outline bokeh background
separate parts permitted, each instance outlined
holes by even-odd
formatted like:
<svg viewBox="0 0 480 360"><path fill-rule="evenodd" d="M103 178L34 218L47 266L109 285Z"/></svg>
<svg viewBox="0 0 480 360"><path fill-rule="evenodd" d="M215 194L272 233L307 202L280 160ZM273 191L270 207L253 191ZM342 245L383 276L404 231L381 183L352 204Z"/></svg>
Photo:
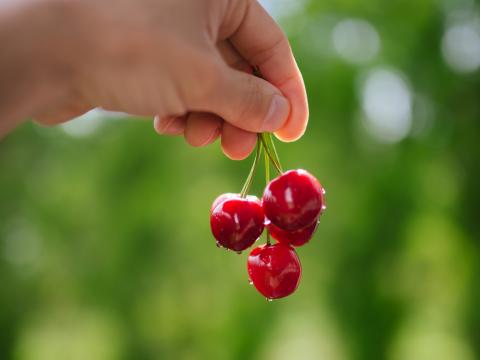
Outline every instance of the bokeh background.
<svg viewBox="0 0 480 360"><path fill-rule="evenodd" d="M291 297L269 303L247 284L246 256L217 249L210 233L208 215L211 201L222 192L239 191L252 161L234 162L222 156L218 143L202 150L188 147L181 138L158 137L149 122L96 111L63 126L46 129L27 122L0 143L0 359L37 360L191 359L334 360L472 360L480 358L480 18L479 3L472 0L321 0L275 0L262 2L287 31L305 78L311 106L311 121L306 135L297 143L277 145L285 168L308 168L327 189L328 208L317 234L308 246L298 249L304 272L299 290ZM262 193L263 182L261 172L253 188L258 195Z"/></svg>

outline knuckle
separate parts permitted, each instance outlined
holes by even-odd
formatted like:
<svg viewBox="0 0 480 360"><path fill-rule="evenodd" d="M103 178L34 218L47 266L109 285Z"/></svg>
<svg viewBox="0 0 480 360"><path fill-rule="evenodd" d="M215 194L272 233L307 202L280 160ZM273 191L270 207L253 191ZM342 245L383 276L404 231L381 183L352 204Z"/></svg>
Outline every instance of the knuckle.
<svg viewBox="0 0 480 360"><path fill-rule="evenodd" d="M227 0L223 16L222 26L220 28L219 35L222 40L227 38L231 36L239 27L244 20L247 13L249 7L253 0Z"/></svg>
<svg viewBox="0 0 480 360"><path fill-rule="evenodd" d="M270 45L265 48L260 48L255 51L254 50L254 54L250 60L254 65L260 65L265 63L275 56L279 54L286 53L290 51L290 45L288 40L286 36L280 29L276 34L272 35L272 39L269 40Z"/></svg>

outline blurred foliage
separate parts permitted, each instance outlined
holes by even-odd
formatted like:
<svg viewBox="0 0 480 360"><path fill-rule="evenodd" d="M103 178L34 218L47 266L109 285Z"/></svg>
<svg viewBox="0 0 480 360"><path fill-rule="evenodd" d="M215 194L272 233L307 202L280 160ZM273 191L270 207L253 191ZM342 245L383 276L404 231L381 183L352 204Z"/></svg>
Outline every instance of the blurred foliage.
<svg viewBox="0 0 480 360"><path fill-rule="evenodd" d="M24 360L63 359L303 359L471 360L480 358L480 286L480 248L480 71L459 72L445 61L445 33L453 23L478 16L478 5L471 1L412 0L408 1L348 0L265 2L280 20L290 38L307 85L312 115L306 135L297 143L277 145L285 168L306 168L318 177L327 190L328 209L311 244L298 250L303 266L303 279L297 292L292 297L268 303L247 284L246 257L217 249L209 230L208 212L211 201L220 193L239 191L251 161L232 162L222 155L218 143L205 149L191 149L179 138L157 137L150 122L132 119L104 120L93 131L80 134L61 127L45 129L28 122L0 143L0 358ZM379 68L405 82L411 102L408 134L389 142L370 129L363 103L366 79ZM379 46L366 61L355 61L355 51L348 59L332 42L334 27L347 18L360 19L378 33ZM386 104L395 116L396 98L377 98ZM260 174L253 189L259 196L263 185Z"/></svg>

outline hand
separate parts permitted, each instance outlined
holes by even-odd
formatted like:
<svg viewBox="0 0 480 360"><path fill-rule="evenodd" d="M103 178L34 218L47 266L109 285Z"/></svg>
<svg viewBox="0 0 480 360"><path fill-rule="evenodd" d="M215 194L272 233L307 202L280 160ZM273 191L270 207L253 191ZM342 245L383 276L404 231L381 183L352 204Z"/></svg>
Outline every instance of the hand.
<svg viewBox="0 0 480 360"><path fill-rule="evenodd" d="M87 0L69 0L63 26L77 27L69 32L76 35L75 48L69 46L76 56L68 56L70 73L68 91L50 108L43 108L36 118L43 123L58 123L69 119L95 107L147 116L156 115L154 123L156 131L162 134L177 135L183 134L187 142L194 146L208 145L221 135L223 151L232 159L242 159L252 151L255 145L257 132L274 131L281 140L294 141L304 133L308 116L308 108L303 80L294 59L287 39L276 23L255 0L123 0L109 1ZM257 66L265 80L251 75L251 66Z"/></svg>

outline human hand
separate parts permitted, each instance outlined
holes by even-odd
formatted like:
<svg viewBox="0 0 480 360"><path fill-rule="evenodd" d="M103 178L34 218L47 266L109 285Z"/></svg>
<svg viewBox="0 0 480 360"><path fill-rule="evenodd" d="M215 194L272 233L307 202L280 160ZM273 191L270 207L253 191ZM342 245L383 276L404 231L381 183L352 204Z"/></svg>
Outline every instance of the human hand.
<svg viewBox="0 0 480 360"><path fill-rule="evenodd" d="M255 0L132 0L100 1L96 0L70 1L66 0L63 25L72 27L69 32L75 36L73 43L65 47L70 54L62 55L69 63L65 65L69 70L68 90L51 107L43 107L36 117L38 121L48 124L63 122L95 107L145 116L155 116L155 130L161 134L184 135L187 142L194 146L202 146L213 142L221 134L223 151L232 159L243 159L254 149L257 132L274 131L281 140L294 141L304 133L308 116L308 108L303 80L294 59L287 39L276 23ZM257 66L265 80L258 78L251 74L251 66Z"/></svg>

